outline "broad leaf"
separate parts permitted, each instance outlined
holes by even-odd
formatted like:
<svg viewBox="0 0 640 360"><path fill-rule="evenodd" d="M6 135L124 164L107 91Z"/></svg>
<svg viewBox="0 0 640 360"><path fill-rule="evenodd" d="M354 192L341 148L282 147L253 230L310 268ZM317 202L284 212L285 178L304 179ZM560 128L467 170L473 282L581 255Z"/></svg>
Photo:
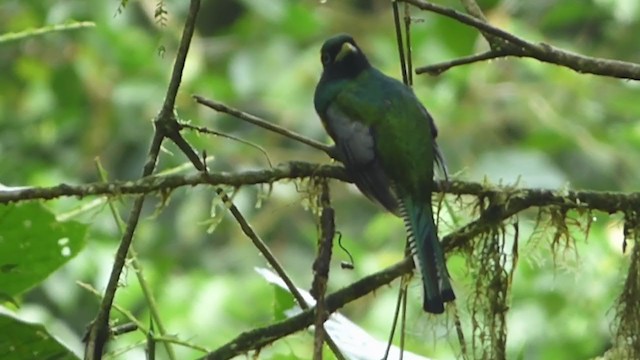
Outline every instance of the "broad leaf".
<svg viewBox="0 0 640 360"><path fill-rule="evenodd" d="M0 293L3 298L12 298L28 290L41 282L53 272L76 255L83 248L87 226L74 221L62 222L57 221L54 215L37 203L23 203L0 206Z"/></svg>
<svg viewBox="0 0 640 360"><path fill-rule="evenodd" d="M0 306L0 342L0 359L7 360L40 359L53 359L57 360L78 359L78 357L70 350L59 342L47 332L43 325L31 323L21 320Z"/></svg>

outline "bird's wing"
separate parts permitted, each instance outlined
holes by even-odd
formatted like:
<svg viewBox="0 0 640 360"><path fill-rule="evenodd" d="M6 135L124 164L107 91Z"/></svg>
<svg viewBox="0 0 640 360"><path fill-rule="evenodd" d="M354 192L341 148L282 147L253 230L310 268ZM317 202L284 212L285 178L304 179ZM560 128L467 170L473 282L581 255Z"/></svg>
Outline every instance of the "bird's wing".
<svg viewBox="0 0 640 360"><path fill-rule="evenodd" d="M346 168L354 180L359 189L368 197L378 203L391 212L396 213L398 206L396 197L391 188L390 181L386 175L376 153L375 138L372 128L359 120L348 115L341 109L339 105L334 103L327 108L324 121L337 146Z"/></svg>

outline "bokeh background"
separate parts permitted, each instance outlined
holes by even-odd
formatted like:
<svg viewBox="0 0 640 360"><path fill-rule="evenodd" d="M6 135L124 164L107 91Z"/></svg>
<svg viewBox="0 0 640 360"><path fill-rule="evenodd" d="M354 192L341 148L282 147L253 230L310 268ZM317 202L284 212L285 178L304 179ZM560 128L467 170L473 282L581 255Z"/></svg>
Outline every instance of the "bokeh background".
<svg viewBox="0 0 640 360"><path fill-rule="evenodd" d="M4 1L0 2L0 34L73 21L93 21L97 26L0 44L0 183L8 186L74 184L100 180L94 162L98 158L111 179L135 179L140 175L153 129L151 120L160 109L188 6L186 1L162 1L167 14L154 18L158 1L130 1L125 8L116 1ZM415 76L415 91L437 121L441 146L454 179L524 187L626 191L638 191L640 147L640 90L636 82L585 75L530 59L504 59L455 68L437 77ZM175 110L181 119L239 137L265 148L272 164L293 160L329 163L324 154L241 121L197 105L190 96L197 94L221 101L318 140L329 141L312 107L313 90L321 72L319 49L325 38L340 32L352 33L375 66L399 79L400 73L390 1L231 0L203 2ZM150 197L136 233L135 246L170 333L212 350L243 331L273 322L274 290L253 271L266 263L215 199L211 187L195 187L174 191L166 203L160 195ZM536 212L520 215L520 259L513 283L508 325L508 359L584 359L599 356L610 346L615 302L626 273L628 255L622 253L622 217L605 214L571 214L581 226L570 226L575 242L552 253L548 244L553 231L536 225ZM640 4L634 0L548 0L532 2L489 0L479 2L492 24L533 41L544 41L582 54L639 62ZM75 283L82 281L104 290L119 237L118 229L105 203L78 212L94 200L72 198L45 203L56 215L76 211L75 219L91 225L84 251L40 285L19 298L18 314L42 323L67 345L80 353L82 333L97 311L98 300ZM315 216L308 209L307 182L292 181L240 189L234 200L301 288L309 288L317 235ZM332 181L333 203L342 240L355 259L355 271L340 270L339 261L347 256L336 249L329 287L333 291L399 260L403 255L404 235L401 221L373 206L351 186ZM437 15L412 10L413 64L425 65L486 50L486 43L477 31ZM420 284L415 280L410 288L407 347L413 352L441 359L460 355L451 316L433 317L422 314ZM214 156L211 171L237 171L269 167L264 155L254 148L227 138L185 134L195 148ZM398 282L344 308L342 312L382 341L389 333ZM263 350L260 357L278 359L309 359L313 336L300 332ZM449 264L466 328L470 321L465 309L473 294L473 279L464 256L453 254ZM147 322L148 312L132 269L125 270L115 302ZM109 348L117 359L144 359L143 334L133 333L117 338ZM440 231L443 235L469 221L469 212L451 198L451 210L443 212ZM167 141L157 169L164 172L187 162L178 150ZM120 198L116 206L125 217L132 199ZM177 346L179 358L193 358L199 352ZM589 237L585 235L586 216L593 217ZM458 1L436 2L462 10Z"/></svg>

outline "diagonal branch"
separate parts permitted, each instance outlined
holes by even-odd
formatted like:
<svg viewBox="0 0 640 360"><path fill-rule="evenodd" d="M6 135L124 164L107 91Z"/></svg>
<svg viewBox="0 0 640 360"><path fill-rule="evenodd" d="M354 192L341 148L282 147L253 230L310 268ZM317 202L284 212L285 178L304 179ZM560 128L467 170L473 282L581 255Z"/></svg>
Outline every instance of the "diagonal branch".
<svg viewBox="0 0 640 360"><path fill-rule="evenodd" d="M421 67L415 70L417 74L426 73L433 76L436 76L454 67L499 58L504 57L509 55L508 52L501 50L490 50L482 53L438 63Z"/></svg>
<svg viewBox="0 0 640 360"><path fill-rule="evenodd" d="M283 337L304 329L313 324L315 317L315 307L287 319L264 327L256 328L240 334L236 338L202 358L209 360L219 360L228 359L263 347ZM378 288L389 283L400 276L412 271L413 265L411 258L407 258L402 261L388 268L364 278L326 297L325 308L328 314L333 313L344 305L372 292Z"/></svg>
<svg viewBox="0 0 640 360"><path fill-rule="evenodd" d="M85 352L85 359L96 360L101 359L109 334L109 318L111 309L117 288L120 275L124 266L128 251L132 241L134 232L139 219L144 201L145 194L142 194L135 200L127 222L125 231L116 253L109 280L97 314L91 325L88 333L85 339L86 343ZM143 174L148 174L152 173L155 166L162 142L164 137L160 133L156 131L149 150L147 161L143 169Z"/></svg>
<svg viewBox="0 0 640 360"><path fill-rule="evenodd" d="M484 33L489 34L506 42L500 46L493 46L492 50L503 56L512 56L533 58L543 62L555 64L569 68L577 72L625 79L640 80L640 64L616 60L591 57L560 49L545 43L533 43L491 25L481 20L458 11L422 0L401 0L424 10L430 11L448 17L477 29ZM423 66L415 70L417 74L428 72L432 73L437 72L438 64L429 66L426 70Z"/></svg>
<svg viewBox="0 0 640 360"><path fill-rule="evenodd" d="M226 206L229 210L240 226L242 231L251 241L286 285L301 309L308 309L309 307L304 298L300 293L290 277L270 249L254 230L231 200L219 186L216 190L217 194L222 198ZM324 339L330 347L338 359L344 359L338 348L328 334Z"/></svg>
<svg viewBox="0 0 640 360"><path fill-rule="evenodd" d="M127 226L117 250L108 283L96 317L92 323L86 339L85 359L101 359L109 334L109 317L119 280L143 206L145 194L142 194L135 200L127 222ZM179 88L183 70L190 43L195 29L195 21L200 4L200 0L192 0L173 70L171 79L163 105L154 122L155 130L147 161L143 167L142 177L150 176L154 171L161 145L165 137L171 133L170 129L178 129L177 122L173 113L176 95Z"/></svg>
<svg viewBox="0 0 640 360"><path fill-rule="evenodd" d="M503 191L488 190L482 197L489 199L489 205L478 219L459 229L443 237L442 241L448 252L474 238L479 234L490 230L520 211L532 206L542 206L551 205L572 208L595 208L607 212L615 208L619 211L626 209L636 209L640 202L640 193L626 195L622 194L606 193L607 196L611 196L610 203L597 206L588 202L598 197L592 192L570 192L562 196L547 190L538 190L531 189L516 191L510 196ZM279 339L311 326L316 316L314 307L286 320L267 326L250 330L239 335L231 341L207 355L202 359L213 359L217 360L228 359L248 352L252 350L258 350L270 344ZM329 315L345 305L369 293L403 275L411 273L414 267L413 260L409 257L388 268L364 278L326 297L325 310ZM627 196L634 204L628 203L623 205L619 201L618 195ZM459 187L460 183L455 183L454 190Z"/></svg>
<svg viewBox="0 0 640 360"><path fill-rule="evenodd" d="M210 100L198 95L193 95L194 99L199 103L219 112L225 113L263 128L267 130L271 131L292 139L324 152L331 157L338 160L335 150L331 147L279 126L273 123L260 118L256 116L242 111L216 101Z"/></svg>
<svg viewBox="0 0 640 360"><path fill-rule="evenodd" d="M571 204L572 200L562 200L542 190L534 190L530 192L525 191L526 196L544 195L537 201L529 201L517 197L491 196L496 194L490 191L486 194L490 200L489 206L477 220L443 237L442 241L447 251L451 251L454 247L459 246L481 233L489 230L516 213L530 206L546 204L553 201L555 206L563 203L567 205ZM313 324L316 314L316 308L314 307L286 320L267 326L250 330L239 335L231 341L207 355L202 359L213 360L219 360L228 359L251 351L260 349L279 339L306 328ZM407 257L402 261L388 268L368 276L330 295L325 298L325 311L330 314L347 304L389 283L400 276L411 273L415 267L411 257ZM640 196L636 193L636 200L640 202ZM580 202L575 199L574 205L580 205Z"/></svg>
<svg viewBox="0 0 640 360"><path fill-rule="evenodd" d="M460 0L460 1L467 12L472 16L480 20L485 23L488 23L488 21L482 10L475 0ZM509 45L505 41L492 35L485 32L482 32L483 37L486 39L492 51L500 52L500 49Z"/></svg>

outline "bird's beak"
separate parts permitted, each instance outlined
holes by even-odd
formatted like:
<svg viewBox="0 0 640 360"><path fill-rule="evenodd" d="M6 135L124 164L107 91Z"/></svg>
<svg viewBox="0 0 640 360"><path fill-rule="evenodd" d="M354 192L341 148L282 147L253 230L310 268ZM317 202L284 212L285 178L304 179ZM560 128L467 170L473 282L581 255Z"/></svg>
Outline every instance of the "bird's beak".
<svg viewBox="0 0 640 360"><path fill-rule="evenodd" d="M355 53L357 52L357 48L349 42L345 42L336 56L335 59L336 62L341 60L347 55L350 53Z"/></svg>

